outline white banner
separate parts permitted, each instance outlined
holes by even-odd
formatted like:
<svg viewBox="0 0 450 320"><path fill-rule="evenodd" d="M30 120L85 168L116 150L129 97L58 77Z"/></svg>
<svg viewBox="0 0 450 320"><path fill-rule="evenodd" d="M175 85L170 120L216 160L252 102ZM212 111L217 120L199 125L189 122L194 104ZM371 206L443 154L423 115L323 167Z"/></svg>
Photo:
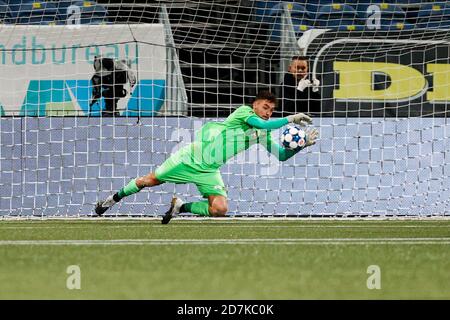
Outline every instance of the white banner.
<svg viewBox="0 0 450 320"><path fill-rule="evenodd" d="M166 72L166 61L165 38L162 24L136 24L134 25L117 25L31 26L1 26L0 31L0 62L2 70L0 77L0 105L6 114L39 115L56 115L55 110L63 111L62 114L87 114L92 90L90 80L94 73L93 61L95 56L129 60L139 82L127 96L119 101L118 108L122 113L141 111L151 113L160 109L164 101ZM97 105L97 111L100 111L101 105Z"/></svg>

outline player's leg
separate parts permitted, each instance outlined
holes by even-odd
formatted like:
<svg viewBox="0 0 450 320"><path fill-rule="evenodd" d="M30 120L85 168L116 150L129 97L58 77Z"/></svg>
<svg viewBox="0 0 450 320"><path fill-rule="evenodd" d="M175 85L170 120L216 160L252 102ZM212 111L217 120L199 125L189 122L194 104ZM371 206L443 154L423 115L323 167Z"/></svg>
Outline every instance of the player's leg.
<svg viewBox="0 0 450 320"><path fill-rule="evenodd" d="M102 214L109 208L123 198L138 192L145 187L152 187L166 182L183 183L190 182L185 180L185 176L182 174L184 166L181 160L183 154L179 151L178 151L165 160L155 171L155 172L139 178L131 180L127 185L115 194L110 196L104 201L97 204L95 211L98 215Z"/></svg>
<svg viewBox="0 0 450 320"><path fill-rule="evenodd" d="M162 223L166 224L170 221L172 217L176 216L180 213L187 212L202 216L210 216L217 217L224 216L227 211L227 193L221 176L219 171L211 172L196 172L183 171L184 175L189 177L188 182L195 183L199 191L207 200L188 203L184 203L181 199L174 197L172 200L171 206L163 218Z"/></svg>
<svg viewBox="0 0 450 320"><path fill-rule="evenodd" d="M224 217L228 210L227 198L223 195L209 195L207 201L201 201L188 203L184 203L181 199L174 197L172 200L170 209L166 213L162 220L162 224L167 224L172 218L180 213L187 212L195 214L201 216Z"/></svg>
<svg viewBox="0 0 450 320"><path fill-rule="evenodd" d="M125 197L136 193L140 191L146 187L151 187L164 183L157 179L155 173L152 172L147 175L131 180L129 183L114 194L107 197L105 200L97 202L95 209L96 215L101 215L115 204Z"/></svg>
<svg viewBox="0 0 450 320"><path fill-rule="evenodd" d="M224 217L226 214L228 210L228 202L226 197L221 195L210 195L212 196L208 196L208 200L209 206L208 211L209 209L209 214L214 217Z"/></svg>
<svg viewBox="0 0 450 320"><path fill-rule="evenodd" d="M201 216L224 217L228 210L228 204L227 197L223 195L209 195L207 201L201 201L183 204L180 208L180 212L189 212Z"/></svg>

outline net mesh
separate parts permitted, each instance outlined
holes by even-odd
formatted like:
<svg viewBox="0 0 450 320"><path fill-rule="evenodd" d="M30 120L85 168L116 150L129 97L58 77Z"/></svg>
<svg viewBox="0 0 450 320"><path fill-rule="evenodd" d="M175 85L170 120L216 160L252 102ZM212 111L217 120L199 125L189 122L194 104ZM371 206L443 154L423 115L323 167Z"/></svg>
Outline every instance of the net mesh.
<svg viewBox="0 0 450 320"><path fill-rule="evenodd" d="M194 132L208 121L221 121L242 104L249 104L260 90L272 90L280 99L274 116L279 117L301 112L310 113L321 135L318 143L285 162L280 162L261 147L254 147L230 160L220 171L228 192L230 214L250 216L449 216L450 178L447 110L450 99L450 75L449 46L450 4L446 2L408 1L230 1L21 1L0 1L0 61L2 65L0 80L0 211L1 216L90 216L97 201L118 190L132 179L153 171L176 150L192 141ZM114 216L156 216L165 212L173 194L189 201L200 200L195 185L164 184L129 197L107 212ZM309 80L319 79L321 85L308 87L304 93L296 89L299 79L289 84L286 79L293 56L307 56L309 60ZM280 134L276 129L272 134L276 140Z"/></svg>

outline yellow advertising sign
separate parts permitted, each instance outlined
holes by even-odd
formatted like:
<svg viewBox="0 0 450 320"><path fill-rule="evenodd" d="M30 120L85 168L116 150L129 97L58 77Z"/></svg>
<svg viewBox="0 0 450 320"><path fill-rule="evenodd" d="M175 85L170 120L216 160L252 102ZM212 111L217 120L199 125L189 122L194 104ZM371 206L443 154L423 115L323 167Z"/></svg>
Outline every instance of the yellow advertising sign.
<svg viewBox="0 0 450 320"><path fill-rule="evenodd" d="M415 99L427 93L427 99L431 101L450 101L450 64L426 64L426 72L433 74L433 89L429 89L429 86L423 74L414 68L400 64L376 62L353 62L335 61L333 65L333 70L339 74L339 89L335 89L333 93L333 97L339 100L356 101L406 101ZM375 90L375 76L381 74L389 78L390 84L386 89L380 90Z"/></svg>
<svg viewBox="0 0 450 320"><path fill-rule="evenodd" d="M433 91L427 92L427 100L431 101L442 102L450 101L450 64L427 64L427 72L433 75Z"/></svg>

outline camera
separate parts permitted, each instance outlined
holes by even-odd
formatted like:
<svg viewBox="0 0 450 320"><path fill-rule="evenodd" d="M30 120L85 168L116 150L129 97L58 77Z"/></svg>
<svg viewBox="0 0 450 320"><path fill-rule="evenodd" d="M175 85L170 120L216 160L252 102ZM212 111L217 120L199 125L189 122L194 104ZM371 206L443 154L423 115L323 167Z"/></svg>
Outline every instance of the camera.
<svg viewBox="0 0 450 320"><path fill-rule="evenodd" d="M130 65L130 63L124 60L95 56L93 65L95 72L91 80L93 89L92 90L92 97L89 105L90 109L103 96L105 103L105 107L102 111L102 116L119 116L119 113L117 109L117 104L120 99L126 97L128 93L124 87L128 82L130 85L130 91L136 83L136 79Z"/></svg>

